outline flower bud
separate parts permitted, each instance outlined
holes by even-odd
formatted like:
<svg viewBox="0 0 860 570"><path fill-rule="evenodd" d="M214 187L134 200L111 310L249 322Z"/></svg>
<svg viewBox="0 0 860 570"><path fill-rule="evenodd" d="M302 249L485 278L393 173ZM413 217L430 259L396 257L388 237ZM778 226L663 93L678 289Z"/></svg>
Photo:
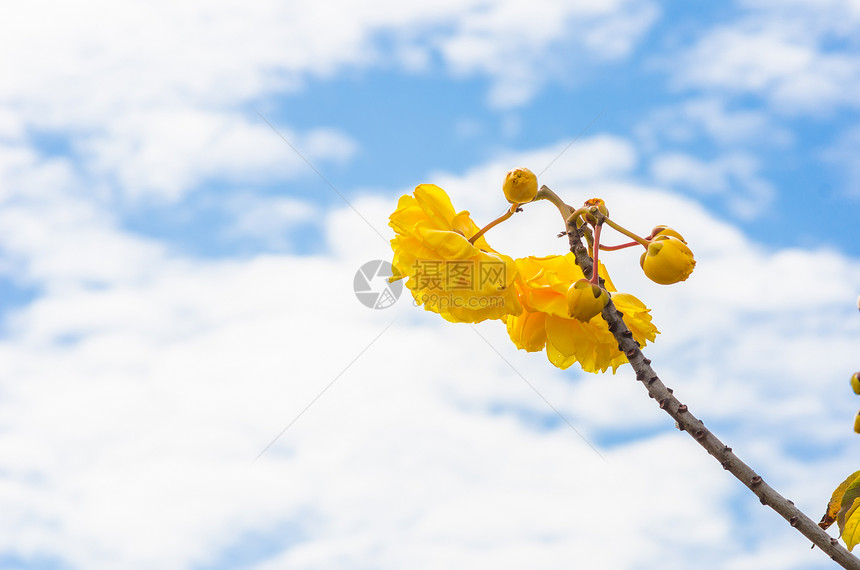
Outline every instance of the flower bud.
<svg viewBox="0 0 860 570"><path fill-rule="evenodd" d="M855 372L851 377L850 383L854 393L860 395L860 372Z"/></svg>
<svg viewBox="0 0 860 570"><path fill-rule="evenodd" d="M536 196L538 189L537 178L535 174L527 168L521 167L509 171L506 175L503 187L503 191L507 200L511 203L523 203L532 201Z"/></svg>
<svg viewBox="0 0 860 570"><path fill-rule="evenodd" d="M568 312L571 317L583 322L588 322L595 316L600 313L609 300L607 292L599 286L585 279L579 279L570 286L566 295L566 299L568 306Z"/></svg>
<svg viewBox="0 0 860 570"><path fill-rule="evenodd" d="M657 283L667 285L686 280L692 272L696 263L688 246L682 241L673 235L660 235L651 241L646 252L640 257L640 264L648 278Z"/></svg>
<svg viewBox="0 0 860 570"><path fill-rule="evenodd" d="M658 236L671 236L675 237L681 241L686 244L687 243L685 239L678 232L673 229L663 225L657 225L652 230L652 239Z"/></svg>
<svg viewBox="0 0 860 570"><path fill-rule="evenodd" d="M855 417L854 426L854 432L860 434L860 412L858 412L858 413Z"/></svg>
<svg viewBox="0 0 860 570"><path fill-rule="evenodd" d="M604 200L597 198L592 198L584 202L584 206L594 208L604 216L608 217L609 213L608 209L605 204ZM592 224L598 223L596 219L590 212L586 214L586 221Z"/></svg>

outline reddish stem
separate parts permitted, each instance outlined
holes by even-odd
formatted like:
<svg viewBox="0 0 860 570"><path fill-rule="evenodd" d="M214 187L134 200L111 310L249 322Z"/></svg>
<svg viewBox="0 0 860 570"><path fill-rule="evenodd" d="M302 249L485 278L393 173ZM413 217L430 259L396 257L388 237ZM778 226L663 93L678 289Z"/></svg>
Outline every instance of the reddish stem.
<svg viewBox="0 0 860 570"><path fill-rule="evenodd" d="M600 249L607 251L614 251L632 247L638 245L642 245L636 241L631 242L619 245L613 246L600 245Z"/></svg>

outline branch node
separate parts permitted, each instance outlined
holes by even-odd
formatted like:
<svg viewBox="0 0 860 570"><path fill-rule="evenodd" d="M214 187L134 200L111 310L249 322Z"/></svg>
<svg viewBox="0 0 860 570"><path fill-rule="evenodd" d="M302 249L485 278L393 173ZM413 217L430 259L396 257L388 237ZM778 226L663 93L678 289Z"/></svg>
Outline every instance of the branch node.
<svg viewBox="0 0 860 570"><path fill-rule="evenodd" d="M622 331L622 336L626 338L632 338L633 335L631 331L629 329L627 330Z"/></svg>
<svg viewBox="0 0 860 570"><path fill-rule="evenodd" d="M678 409L678 413L684 413L688 411L688 409L687 405L683 404L681 404Z"/></svg>
<svg viewBox="0 0 860 570"><path fill-rule="evenodd" d="M635 348L631 348L630 350L626 351L625 355L629 358L628 359L633 357L635 356L637 351Z"/></svg>
<svg viewBox="0 0 860 570"><path fill-rule="evenodd" d="M721 465L723 469L728 470L729 466L729 461L723 461L719 464Z"/></svg>
<svg viewBox="0 0 860 570"><path fill-rule="evenodd" d="M706 434L706 431L702 429L695 431L695 439L700 440L704 438Z"/></svg>
<svg viewBox="0 0 860 570"><path fill-rule="evenodd" d="M667 390L669 394L673 394L673 389L669 388L667 388Z"/></svg>
<svg viewBox="0 0 860 570"><path fill-rule="evenodd" d="M658 377L656 376L651 376L647 381L648 385L652 384L658 380Z"/></svg>
<svg viewBox="0 0 860 570"><path fill-rule="evenodd" d="M761 484L762 483L762 479L760 476L756 475L751 479L750 484L752 486L757 486Z"/></svg>
<svg viewBox="0 0 860 570"><path fill-rule="evenodd" d="M644 364L649 365L650 365L652 361L648 358L644 358L643 360Z"/></svg>
<svg viewBox="0 0 860 570"><path fill-rule="evenodd" d="M760 503L763 505L767 505L767 501L765 497L761 496L763 497L760 497Z"/></svg>
<svg viewBox="0 0 860 570"><path fill-rule="evenodd" d="M668 403L668 398L664 398L659 401L659 405L660 409L665 409L665 408Z"/></svg>
<svg viewBox="0 0 860 570"><path fill-rule="evenodd" d="M793 527L797 527L799 523L798 518L797 516L792 516L789 520L790 525Z"/></svg>
<svg viewBox="0 0 860 570"><path fill-rule="evenodd" d="M725 453L730 453L732 452L732 448L728 446L724 446L723 451Z"/></svg>

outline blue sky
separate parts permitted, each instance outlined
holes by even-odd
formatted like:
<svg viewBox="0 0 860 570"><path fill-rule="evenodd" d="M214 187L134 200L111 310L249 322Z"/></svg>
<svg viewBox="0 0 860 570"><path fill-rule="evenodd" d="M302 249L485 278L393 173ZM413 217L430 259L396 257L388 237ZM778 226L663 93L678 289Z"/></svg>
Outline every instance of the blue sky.
<svg viewBox="0 0 860 570"><path fill-rule="evenodd" d="M749 0L719 4L638 0L591 2L447 1L402 3L377 0L366 4L149 2L19 5L0 27L0 153L0 558L0 568L359 568L522 567L690 568L828 568L827 560L678 432L622 367L615 376L556 370L543 356L515 350L500 323L452 325L402 299L391 309L370 311L352 295L353 275L368 260L389 258L387 219L399 196L421 183L438 183L481 224L506 208L500 189L506 170L526 165L570 203L601 195L620 222L645 234L658 223L683 232L699 263L689 282L663 289L644 279L632 250L605 258L616 285L647 303L662 334L645 352L679 397L775 487L816 518L838 481L857 469L857 440L850 423L860 404L849 388L860 330L854 302L860 292L860 167L860 4L851 0ZM487 235L492 246L511 255L562 253L557 215L536 203Z"/></svg>

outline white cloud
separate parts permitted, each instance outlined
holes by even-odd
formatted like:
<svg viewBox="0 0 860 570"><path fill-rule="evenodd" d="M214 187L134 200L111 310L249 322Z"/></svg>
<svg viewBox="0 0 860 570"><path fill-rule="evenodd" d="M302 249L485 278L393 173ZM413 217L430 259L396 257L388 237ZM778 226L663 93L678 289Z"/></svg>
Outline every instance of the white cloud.
<svg viewBox="0 0 860 570"><path fill-rule="evenodd" d="M856 18L856 9L848 9L855 16L845 18L847 3L831 2L829 10L822 10L819 3L795 2L788 8L785 3L751 2L756 8L745 13L735 21L706 31L694 45L687 47L669 63L677 84L682 87L715 90L730 94L753 94L763 98L782 112L793 114L829 115L837 107L857 107L857 100L851 94L860 90L860 53L852 43L839 47L842 39L854 36L860 27L860 19Z"/></svg>
<svg viewBox="0 0 860 570"><path fill-rule="evenodd" d="M655 157L651 166L652 174L660 184L685 188L704 195L717 195L722 196L730 210L742 219L753 219L761 215L766 207L772 203L776 190L758 173L759 165L754 157L745 153L732 153L710 161L706 161L681 153L664 153Z"/></svg>
<svg viewBox="0 0 860 570"><path fill-rule="evenodd" d="M803 22L807 29L817 33L827 33L837 37L851 37L860 23L860 4L855 0L742 0L740 4L761 16L772 16L777 14Z"/></svg>
<svg viewBox="0 0 860 570"><path fill-rule="evenodd" d="M437 48L455 71L487 75L495 84L513 88L522 72L527 80L545 80L546 62L562 60L552 55L560 45L584 45L597 60L625 57L657 16L654 4L641 0L618 0L606 3L572 2L563 6L550 2L525 5L510 0L489 5L478 0L404 3L382 0L363 5L340 1L323 6L307 1L289 3L260 2L250 6L236 2L182 4L129 2L120 5L94 0L71 9L62 3L48 2L19 5L7 11L0 36L0 49L9 54L27 45L26 57L9 59L0 82L1 98L25 113L29 120L44 127L77 125L85 128L136 107L187 105L211 109L254 100L269 92L298 88L305 76L329 76L342 67L375 65L392 56L417 70ZM379 34L389 35L393 49L378 49Z"/></svg>
<svg viewBox="0 0 860 570"><path fill-rule="evenodd" d="M234 221L228 232L231 236L256 238L276 249L283 249L289 245L288 231L299 224L313 223L321 217L321 213L315 205L308 202L291 198L262 198L258 196L248 195L231 199L228 209L233 213Z"/></svg>
<svg viewBox="0 0 860 570"><path fill-rule="evenodd" d="M0 532L0 550L22 558L49 556L75 566L94 568L188 567L219 563L229 549L244 553L255 535L270 546L255 567L339 568L363 564L383 568L461 566L512 568L578 565L621 568L661 565L679 568L706 559L718 566L747 563L782 545L771 567L810 566L821 560L789 526L765 517L755 536L739 542L743 524L729 504L758 502L737 490L720 468L671 425L626 371L606 377L557 372L540 356L514 350L498 323L479 324L478 330L592 442L622 431L630 442L600 446L607 464L563 423L549 430L536 427L557 417L468 326L451 325L403 301L384 313L367 311L351 295L352 274L362 261L387 254L385 242L350 209L332 211L328 222L331 257L260 256L239 262L180 259L157 247L141 260L135 239L100 218L81 218L60 235L71 252L91 247L86 228L98 224L120 258L137 259L137 274L107 273L99 286L49 287L44 295L16 313L0 346L3 420L0 443L6 465L0 486L7 508ZM593 169L586 175L564 162L556 173L556 190L604 195L617 219L636 228L667 221L685 232L701 263L689 282L670 290L648 285L622 257L607 259L617 284L647 300L664 335L649 352L662 375L701 417L718 419L723 436L740 452L747 447L766 474L786 460L785 445L804 436L809 424L848 434L851 412L841 419L831 411L850 352L832 341L859 328L832 328L840 298L860 276L860 263L832 254L823 261L813 252L764 252L684 198L611 180L637 159L623 140L598 137L577 144ZM779 474L791 489L802 482L823 508L831 482L813 461ZM394 201L367 195L352 202L365 217L382 225ZM343 375L256 464L251 459L344 369ZM787 343L808 344L810 355L793 349L789 367L751 366ZM796 278L798 269L816 264L835 279L804 298L807 285ZM515 232L523 242L555 233L530 213ZM818 324L797 339L779 318L789 312L793 321ZM483 167L459 182L449 176L456 203ZM558 147L516 158L518 163L556 155ZM43 205L23 206L19 215L42 216ZM31 249L32 264L52 255L43 248ZM770 458L754 451L758 441L772 447ZM727 338L734 342L720 351L708 341ZM48 282L68 281L57 265ZM829 391L809 389L811 374ZM756 327L748 325L747 311L760 314ZM781 425L800 413L803 425ZM502 225L491 242L511 230ZM370 343L394 319L393 327Z"/></svg>
<svg viewBox="0 0 860 570"><path fill-rule="evenodd" d="M114 217L105 215L101 207L99 190L86 187L75 174L74 166L65 159L41 159L29 149L12 147L0 149L0 183L6 190L5 200L0 205L0 249L4 256L2 271L8 278L25 283L56 287L74 283L114 283L140 277L145 267L157 261L163 253L163 245L148 242L130 234L118 233Z"/></svg>
<svg viewBox="0 0 860 570"><path fill-rule="evenodd" d="M791 144L794 139L791 132L775 121L773 117L761 110L738 109L730 109L726 101L713 97L692 99L671 107L658 110L637 126L636 133L649 147L658 148L663 141L669 141L675 143L688 143L704 136L724 146L751 145L766 143L781 146Z"/></svg>
<svg viewBox="0 0 860 570"><path fill-rule="evenodd" d="M253 123L241 115L186 109L155 109L119 117L101 133L79 141L77 145L95 178L116 181L116 185L131 197L152 196L162 200L175 200L199 184L216 179L223 181L266 181L276 178L302 178L308 176L308 169L301 156L313 163L348 160L355 153L356 145L352 140L332 129L314 129L304 133L297 133L288 127L277 125L278 133L261 120ZM300 157L289 145L301 152Z"/></svg>
<svg viewBox="0 0 860 570"><path fill-rule="evenodd" d="M619 1L598 4L583 2L561 4L542 0L529 3L504 2L481 6L465 11L456 23L454 35L439 39L441 52L454 71L463 74L477 73L491 77L494 82L488 98L493 106L504 108L518 106L531 99L551 77L562 74L572 77L581 75L584 69L596 62L610 61L626 57L657 18L658 10L651 2ZM582 63L571 67L566 62L572 59Z"/></svg>
<svg viewBox="0 0 860 570"><path fill-rule="evenodd" d="M346 207L323 213L299 202L258 197L237 204L237 225L266 235L324 216L330 254L317 256L259 255L241 261L183 258L167 245L120 229L105 197L84 191L72 167L62 160L47 161L24 149L7 148L0 155L4 189L0 242L18 277L40 285L39 298L6 314L0 349L0 454L5 458L0 491L7 509L0 525L0 552L26 560L45 556L84 568L182 568L222 562L228 550L246 552L256 536L269 546L256 567L345 567L357 563L395 569L422 559L426 567L689 566L691 560L714 560L714 566L753 566L769 555L770 567L810 567L823 561L792 529L771 515L754 519L755 536L732 504L759 506L753 497L739 491L712 460L678 432L623 368L616 377L557 372L542 356L515 350L497 322L475 327L609 460L604 463L469 326L450 325L403 300L387 311L369 312L352 297L353 273L364 261L389 257L386 221L396 202L365 190ZM720 436L815 516L828 499L834 474L855 470L846 452L855 405L845 399L854 338L860 333L853 307L860 262L829 251L765 250L688 199L631 181L639 157L629 140L593 135L561 154L568 141L529 153L509 154L460 175L440 174L432 180L449 190L456 205L487 221L504 206L499 187L505 170L517 164L550 169L541 177L572 204L591 196L604 196L615 219L641 233L666 222L685 234L700 262L689 282L667 289L643 279L634 250L604 257L617 286L646 300L663 335L647 351L661 375L692 410L717 428ZM495 247L516 254L564 252L557 214L549 204L534 204L487 236ZM256 464L250 461L346 368L342 376ZM790 449L800 441L838 451L798 462ZM828 277L812 282L803 270Z"/></svg>
<svg viewBox="0 0 860 570"><path fill-rule="evenodd" d="M0 135L24 142L31 132L68 136L86 171L108 178L131 196L174 201L208 179L253 181L260 172L285 177L300 163L249 110L274 96L300 88L307 77L328 77L343 69L399 64L419 73L434 57L455 74L479 75L490 80L490 101L503 108L525 103L558 73L571 50L584 52L578 57L588 64L626 57L656 18L656 7L646 0L620 0L598 6L588 2L525 4L510 1L487 4L481 1L404 3L383 1L360 5L348 2L327 3L324 7L313 2L204 3L128 2L120 4L95 0L73 7L50 1L16 5L5 12L0 28L0 53L20 54L5 61L0 83ZM279 124L284 136L312 161L349 160L357 145L343 133L322 129L301 133Z"/></svg>

